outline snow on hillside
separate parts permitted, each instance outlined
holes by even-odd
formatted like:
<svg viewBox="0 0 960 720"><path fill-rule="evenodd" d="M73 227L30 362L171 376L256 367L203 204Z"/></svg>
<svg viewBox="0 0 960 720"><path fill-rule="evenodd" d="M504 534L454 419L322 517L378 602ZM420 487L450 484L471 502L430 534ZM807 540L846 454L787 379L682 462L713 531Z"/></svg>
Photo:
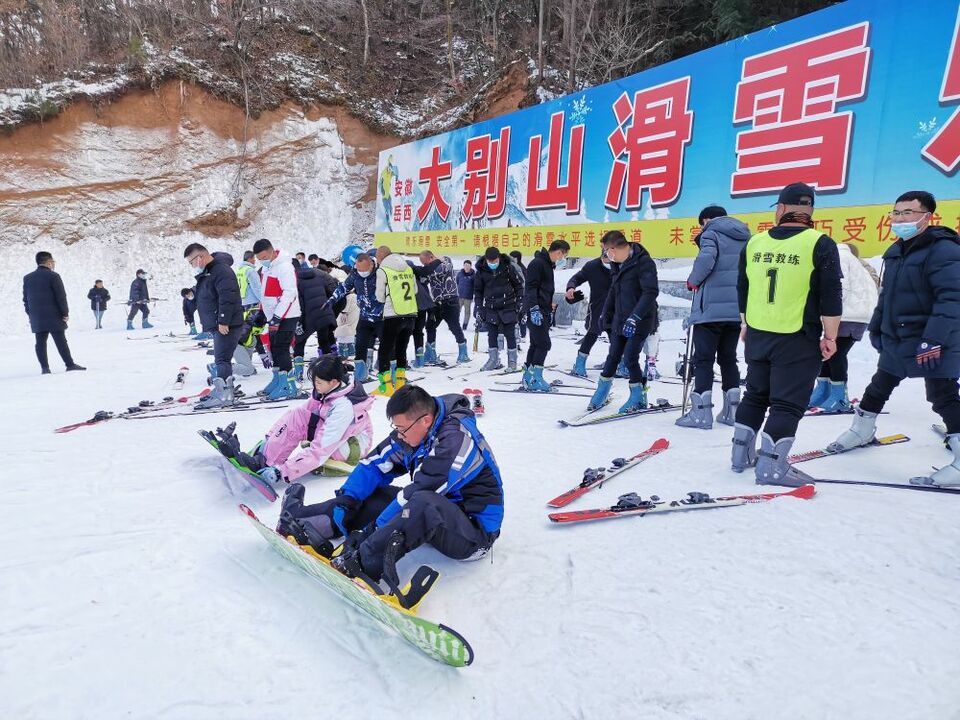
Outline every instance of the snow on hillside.
<svg viewBox="0 0 960 720"><path fill-rule="evenodd" d="M181 363L192 368L185 393L202 389L206 355L140 332L87 330L78 311L69 338L84 373L38 375L30 334L14 329L0 377L6 412L0 415L0 433L7 447L5 497L0 509L2 612L0 616L0 695L6 718L49 720L134 717L197 720L327 716L344 719L402 714L425 718L644 718L648 720L949 720L960 706L959 497L870 487L821 486L816 498L564 527L547 523L545 501L577 483L583 470L635 453L663 435L672 448L594 491L571 508L597 507L630 490L671 500L695 489L717 495L755 491L752 477L728 471L730 427L697 432L674 427L675 414L638 418L592 428L560 428L555 421L583 408L586 398L498 394L489 376L451 380L432 368L423 384L436 393L484 387L488 414L479 421L505 474L506 520L491 562L460 564L423 548L404 559L401 573L430 562L443 574L420 612L463 633L476 650L475 664L459 671L433 663L275 555L236 510L243 501L272 523L279 511L235 478L228 484L215 454L195 433L236 420L242 442L252 444L283 410L111 422L57 436L56 426L172 393L170 382ZM898 390L879 424L882 433L907 432L912 442L811 462L804 468L816 476L899 481L948 459L929 426L934 419L918 380L907 380ZM795 449L820 448L847 425L847 418L805 418ZM852 352L852 395L861 392L876 363L868 343L860 343ZM549 360L566 368L576 353L572 340L557 336ZM308 502L329 497L339 481L317 478L307 481ZM664 341L660 366L671 367L682 343ZM679 400L681 387L660 383L650 394ZM373 414L378 436L389 429L379 399ZM677 321L663 324L664 338L681 337ZM441 350L455 350L448 332L440 331ZM116 328L119 309L109 310L109 327ZM153 332L180 331L175 321ZM583 382L548 372L572 386ZM589 364L601 361L599 342Z"/></svg>

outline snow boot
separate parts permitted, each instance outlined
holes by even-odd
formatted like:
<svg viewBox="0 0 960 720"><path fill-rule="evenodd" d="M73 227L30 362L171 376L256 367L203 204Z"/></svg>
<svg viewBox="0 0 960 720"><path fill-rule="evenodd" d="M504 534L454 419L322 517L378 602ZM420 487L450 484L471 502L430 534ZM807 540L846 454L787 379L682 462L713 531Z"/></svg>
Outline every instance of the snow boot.
<svg viewBox="0 0 960 720"><path fill-rule="evenodd" d="M488 348L488 361L479 369L482 371L489 371L501 369L503 367L499 360L499 349L495 348Z"/></svg>
<svg viewBox="0 0 960 720"><path fill-rule="evenodd" d="M195 406L196 409L210 409L231 406L234 402L234 378L231 376L225 380L216 376L212 381L213 388L210 394L198 402Z"/></svg>
<svg viewBox="0 0 960 720"><path fill-rule="evenodd" d="M257 394L264 395L268 395L273 392L277 385L279 381L279 375L280 371L274 367L272 370L272 377L269 383Z"/></svg>
<svg viewBox="0 0 960 720"><path fill-rule="evenodd" d="M415 348L415 357L413 361L413 367L418 369L424 367L425 361L425 353L424 348Z"/></svg>
<svg viewBox="0 0 960 720"><path fill-rule="evenodd" d="M131 331L135 329L132 323L132 321L128 320L126 329L129 331Z"/></svg>
<svg viewBox="0 0 960 720"><path fill-rule="evenodd" d="M294 375L292 371L279 371L277 377L277 383L273 390L266 397L272 401L291 399L296 398L299 392Z"/></svg>
<svg viewBox="0 0 960 720"><path fill-rule="evenodd" d="M195 336L197 333L195 323L190 323L189 326L189 334Z"/></svg>
<svg viewBox="0 0 960 720"><path fill-rule="evenodd" d="M578 354L572 369L571 368L570 374L582 378L588 378L586 367L586 362L588 355L578 351Z"/></svg>
<svg viewBox="0 0 960 720"><path fill-rule="evenodd" d="M828 378L818 376L810 398L808 402L808 408L819 407L822 402L827 398L829 391L829 386L830 382Z"/></svg>
<svg viewBox="0 0 960 720"><path fill-rule="evenodd" d="M517 371L518 351L515 349L512 350L508 349L507 354L508 359L507 370L513 372Z"/></svg>
<svg viewBox="0 0 960 720"><path fill-rule="evenodd" d="M960 434L953 433L945 436L945 444L954 456L952 463L937 470L929 476L911 478L910 483L914 485L934 486L952 488L960 487Z"/></svg>
<svg viewBox="0 0 960 720"><path fill-rule="evenodd" d="M428 343L426 345L424 355L424 365L437 365L439 360L436 350L435 343Z"/></svg>
<svg viewBox="0 0 960 720"><path fill-rule="evenodd" d="M373 394L387 397L392 397L394 390L392 379L392 374L388 371L378 373L379 387L373 391Z"/></svg>
<svg viewBox="0 0 960 720"><path fill-rule="evenodd" d="M368 379L367 368L366 362L362 360L356 360L354 363L354 380L358 383L362 383Z"/></svg>
<svg viewBox="0 0 960 720"><path fill-rule="evenodd" d="M145 319L142 322L142 328L145 329L150 329L154 327L151 323L147 322L149 321Z"/></svg>
<svg viewBox="0 0 960 720"><path fill-rule="evenodd" d="M470 362L471 359L468 354L467 343L463 342L458 344L458 353L457 364Z"/></svg>
<svg viewBox="0 0 960 720"><path fill-rule="evenodd" d="M741 396L739 388L733 388L724 392L723 399L723 405L721 411L716 417L717 422L731 426L735 425L736 412L739 405Z"/></svg>
<svg viewBox="0 0 960 720"><path fill-rule="evenodd" d="M828 451L833 452L844 451L870 444L875 439L877 414L865 411L858 407L854 407L854 419L850 429L842 433L837 439L827 447Z"/></svg>
<svg viewBox="0 0 960 720"><path fill-rule="evenodd" d="M588 405L588 411L596 410L605 405L609 397L612 386L612 378L606 378L601 376L598 381L597 388Z"/></svg>
<svg viewBox="0 0 960 720"><path fill-rule="evenodd" d="M732 470L739 473L750 467L754 467L757 463L756 438L756 432L748 426L736 422L732 442L731 465Z"/></svg>
<svg viewBox="0 0 960 720"><path fill-rule="evenodd" d="M846 382L839 382L829 381L828 386L828 395L817 405L820 409L826 412L842 412L846 410L851 406L847 394L847 386Z"/></svg>
<svg viewBox="0 0 960 720"><path fill-rule="evenodd" d="M620 378L629 378L629 371L627 368L623 359L621 359L616 370L615 377Z"/></svg>
<svg viewBox="0 0 960 720"><path fill-rule="evenodd" d="M713 426L712 403L712 391L706 391L702 393L692 393L690 398L691 402L691 408L687 413L676 420L675 424L680 427L703 429L711 430Z"/></svg>
<svg viewBox="0 0 960 720"><path fill-rule="evenodd" d="M397 368L394 374L394 391L398 390L402 387L407 384L405 379L406 369L404 368Z"/></svg>
<svg viewBox="0 0 960 720"><path fill-rule="evenodd" d="M777 485L791 487L799 487L807 483L806 477L797 471L788 461L789 452L794 442L794 437L782 438L775 443L765 431L761 436L761 444L755 469L756 485Z"/></svg>
<svg viewBox="0 0 960 720"><path fill-rule="evenodd" d="M293 375L297 383L303 382L304 370L304 357L294 357L293 362Z"/></svg>
<svg viewBox="0 0 960 720"><path fill-rule="evenodd" d="M624 405L620 407L619 412L624 413L633 412L647 408L647 397L646 386L642 383L629 383L630 392L629 397Z"/></svg>

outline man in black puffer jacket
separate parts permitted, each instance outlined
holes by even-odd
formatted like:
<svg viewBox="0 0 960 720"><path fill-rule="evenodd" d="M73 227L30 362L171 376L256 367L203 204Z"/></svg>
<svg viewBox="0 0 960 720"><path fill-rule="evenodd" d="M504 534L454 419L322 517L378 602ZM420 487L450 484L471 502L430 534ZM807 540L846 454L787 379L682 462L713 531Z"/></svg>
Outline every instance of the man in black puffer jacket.
<svg viewBox="0 0 960 720"><path fill-rule="evenodd" d="M829 447L840 451L870 444L875 437L877 416L894 390L905 377L924 377L927 399L946 424L946 445L953 454L953 462L926 476L911 478L912 484L960 487L960 393L957 386L960 373L960 236L950 228L930 224L937 203L929 192L911 190L898 198L891 214L891 231L899 238L883 255L884 266L879 300L868 328L871 343L880 353L878 368L855 410L852 428L844 433Z"/></svg>
<svg viewBox="0 0 960 720"><path fill-rule="evenodd" d="M578 355L570 374L587 378L586 362L592 348L602 332L609 330L603 326L603 311L612 281L612 264L606 256L606 249L601 242L601 257L590 260L575 274L567 281L565 298L568 303L572 304L579 301L576 296L578 287L584 283L588 284L590 291L588 311L585 326L586 332L578 350ZM581 301L583 296L581 291L580 296Z"/></svg>
<svg viewBox="0 0 960 720"><path fill-rule="evenodd" d="M298 382L303 379L305 345L310 336L316 332L319 354L336 353L336 343L333 331L337 325L329 299L337 288L338 283L329 273L313 268L302 269L298 270L298 290L300 298L301 316L300 324L296 331L294 349L294 372Z"/></svg>
<svg viewBox="0 0 960 720"><path fill-rule="evenodd" d="M499 360L498 335L503 334L506 339L509 370L515 370L517 366L516 326L522 301L523 283L522 277L509 256L501 253L497 248L487 248L483 257L477 264L474 288L474 316L478 329L481 324L486 325L488 336L488 360L479 370L484 371L499 369L502 365Z"/></svg>
<svg viewBox="0 0 960 720"><path fill-rule="evenodd" d="M133 319L139 311L142 315L142 328L149 329L153 327L148 320L150 310L148 305L150 298L147 282L147 275L146 271L138 268L135 279L131 283L128 301L130 308L127 321L127 330L133 330Z"/></svg>
<svg viewBox="0 0 960 720"><path fill-rule="evenodd" d="M243 312L238 280L232 268L233 258L227 253L218 252L211 255L206 248L198 243L192 243L185 248L184 255L196 278L196 295L197 308L202 330L213 334L214 356L213 391L196 406L201 409L222 407L234 403L232 358L240 337L243 324Z"/></svg>
<svg viewBox="0 0 960 720"><path fill-rule="evenodd" d="M54 271L55 263L50 253L42 251L36 254L37 270L23 277L23 304L30 321L31 329L35 336L35 351L42 370L42 374L50 374L47 352L47 337L52 336L59 353L68 371L86 370L74 362L65 335L69 314L65 290L60 276Z"/></svg>
<svg viewBox="0 0 960 720"><path fill-rule="evenodd" d="M548 249L541 248L527 266L525 276L524 307L530 336L530 340L522 382L525 390L539 392L549 392L552 386L543 379L543 366L551 346L549 331L551 321L555 286L554 279L554 270L558 267L562 267L570 250L569 244L564 240L554 240Z"/></svg>
<svg viewBox="0 0 960 720"><path fill-rule="evenodd" d="M622 357L629 373L630 396L619 412L632 412L646 407L646 378L639 362L639 354L645 339L656 328L658 285L656 266L652 258L641 244L628 242L622 232L614 230L605 234L602 242L607 246L607 255L616 265L604 313L604 323L610 327L610 347L596 391L589 404L591 410L606 404L617 367Z"/></svg>

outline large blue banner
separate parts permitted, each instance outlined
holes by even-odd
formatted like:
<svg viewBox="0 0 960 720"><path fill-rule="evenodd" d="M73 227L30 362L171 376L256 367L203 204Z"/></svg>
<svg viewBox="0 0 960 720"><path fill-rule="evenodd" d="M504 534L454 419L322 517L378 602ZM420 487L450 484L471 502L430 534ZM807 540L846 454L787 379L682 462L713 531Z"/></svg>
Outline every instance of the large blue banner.
<svg viewBox="0 0 960 720"><path fill-rule="evenodd" d="M898 194L911 189L929 190L941 201L935 221L960 229L960 4L959 0L852 0L632 76L501 117L384 151L379 158L376 240L402 252L430 248L461 254L481 253L486 246L534 249L560 236L570 241L576 255L594 255L602 232L619 227L659 257L694 255L698 213L707 204L720 204L759 231L772 224L771 206L780 187L799 180L818 187L816 223L838 241L857 243L863 255L880 254L892 239L886 214Z"/></svg>

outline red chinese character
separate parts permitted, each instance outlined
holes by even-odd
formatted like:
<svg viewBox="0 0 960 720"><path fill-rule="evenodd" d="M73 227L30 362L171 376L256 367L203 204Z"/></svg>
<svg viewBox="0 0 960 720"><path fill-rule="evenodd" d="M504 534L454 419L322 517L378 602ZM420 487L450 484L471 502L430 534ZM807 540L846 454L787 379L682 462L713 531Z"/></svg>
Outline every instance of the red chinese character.
<svg viewBox="0 0 960 720"><path fill-rule="evenodd" d="M409 196L413 194L413 183L412 179L408 179L404 181L404 196Z"/></svg>
<svg viewBox="0 0 960 720"><path fill-rule="evenodd" d="M696 241L700 233L702 232L703 228L699 226L690 226L690 244L696 244Z"/></svg>
<svg viewBox="0 0 960 720"><path fill-rule="evenodd" d="M449 179L452 174L452 165L451 161L441 162L440 158L441 150L440 146L433 146L432 151L431 165L419 169L418 178L420 183L428 183L427 191L423 202L417 210L417 219L422 224L429 213L432 206L436 203L436 210L442 220L446 221L450 208L449 204L445 201L440 191L439 181Z"/></svg>
<svg viewBox="0 0 960 720"><path fill-rule="evenodd" d="M842 241L847 242L851 241L862 242L866 240L860 236L866 230L865 217L859 217L855 218L846 218L843 230L846 236Z"/></svg>
<svg viewBox="0 0 960 720"><path fill-rule="evenodd" d="M402 197L402 192L403 184L401 180L398 179L394 181L394 196L400 198L398 197Z"/></svg>
<svg viewBox="0 0 960 720"><path fill-rule="evenodd" d="M470 138L467 143L466 175L464 181L464 192L466 196L462 211L463 217L467 220L485 217L493 219L501 216L505 210L507 173L511 127L506 127L501 130L499 139L494 141L489 134Z"/></svg>
<svg viewBox="0 0 960 720"><path fill-rule="evenodd" d="M577 214L580 210L580 193L582 156L584 140L584 124L571 126L568 148L567 179L566 184L561 184L560 179L564 125L564 112L560 111L551 115L550 134L548 144L545 186L540 188L540 161L542 142L542 135L532 135L529 143L527 195L525 209L543 209L564 207L568 213Z"/></svg>
<svg viewBox="0 0 960 720"><path fill-rule="evenodd" d="M404 204L403 207L403 221L412 221L412 204Z"/></svg>
<svg viewBox="0 0 960 720"><path fill-rule="evenodd" d="M822 219L814 220L814 228L831 237L833 233L833 218L829 219Z"/></svg>
<svg viewBox="0 0 960 720"><path fill-rule="evenodd" d="M884 214L877 224L876 227L878 233L877 236L879 242L893 241L895 238L891 236L891 221L888 215Z"/></svg>
<svg viewBox="0 0 960 720"><path fill-rule="evenodd" d="M631 242L638 243L642 243L642 231L638 228L634 228L631 232Z"/></svg>
<svg viewBox="0 0 960 720"><path fill-rule="evenodd" d="M402 218L402 207L404 206L398 205L393 206L393 222L400 222Z"/></svg>
<svg viewBox="0 0 960 720"><path fill-rule="evenodd" d="M666 205L675 201L680 193L685 145L690 141L694 114L688 111L690 76L668 83L636 92L632 104L626 91L612 104L617 127L608 137L608 144L614 159L609 178L605 203L607 208L619 210L623 202L624 186L626 186L626 209L640 209L643 189L649 190L651 206Z"/></svg>
<svg viewBox="0 0 960 720"><path fill-rule="evenodd" d="M682 244L683 240L683 229L679 227L675 227L671 229L670 243L676 245Z"/></svg>
<svg viewBox="0 0 960 720"><path fill-rule="evenodd" d="M960 108L958 108L925 147L921 151L923 156L946 173L951 173L960 166ZM960 9L958 14L939 99L943 103L960 100Z"/></svg>
<svg viewBox="0 0 960 720"><path fill-rule="evenodd" d="M757 232L760 233L764 232L772 228L775 224L769 221L759 222L758 225Z"/></svg>
<svg viewBox="0 0 960 720"><path fill-rule="evenodd" d="M731 194L739 194L778 190L791 182L807 182L820 190L841 189L845 186L853 121L853 112L836 112L837 103L861 98L865 93L870 50L866 45L869 23L865 22L745 59L741 78L737 86L733 124L752 122L754 128L740 133L736 140L737 169L731 178Z"/></svg>

